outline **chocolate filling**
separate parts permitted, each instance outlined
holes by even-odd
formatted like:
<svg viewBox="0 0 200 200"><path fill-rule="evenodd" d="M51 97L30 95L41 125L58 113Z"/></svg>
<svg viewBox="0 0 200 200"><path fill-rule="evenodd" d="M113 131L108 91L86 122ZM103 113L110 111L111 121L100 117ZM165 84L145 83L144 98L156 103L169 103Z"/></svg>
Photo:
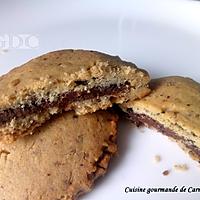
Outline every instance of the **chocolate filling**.
<svg viewBox="0 0 200 200"><path fill-rule="evenodd" d="M60 109L63 109L67 107L70 103L92 99L98 99L103 96L110 95L108 96L114 97L119 95L119 93L125 93L129 91L130 89L130 85L127 81L123 84L117 85L118 84L113 84L109 86L105 87L100 87L100 86L89 89L91 90L81 91L72 91L63 93L58 95L55 101L51 102L47 99L42 99L40 103L38 103L37 98L34 94L29 101L32 103L28 103L22 104L20 105L15 108L10 108L3 110L0 111L0 125L4 124L11 121L14 118L22 118L34 113L40 113L50 108L56 107Z"/></svg>
<svg viewBox="0 0 200 200"><path fill-rule="evenodd" d="M132 109L128 109L127 112L126 114L125 112L126 117L129 119L138 126L143 125L147 125L148 127L152 127L156 129L160 132L169 137L171 137L182 142L183 144L198 156L200 157L200 148L199 148L193 144L193 141L185 139L183 136L180 136L176 133L168 128L164 127L165 126L155 120L144 114L138 114L132 111Z"/></svg>

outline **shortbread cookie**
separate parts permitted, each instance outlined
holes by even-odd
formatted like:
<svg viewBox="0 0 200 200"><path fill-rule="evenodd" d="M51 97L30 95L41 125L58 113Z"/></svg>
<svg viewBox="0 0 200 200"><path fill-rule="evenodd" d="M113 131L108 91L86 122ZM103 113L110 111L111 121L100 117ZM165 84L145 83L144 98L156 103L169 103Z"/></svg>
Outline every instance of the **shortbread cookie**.
<svg viewBox="0 0 200 200"><path fill-rule="evenodd" d="M105 109L115 103L121 103L127 100L132 99L141 98L149 92L148 86L149 78L148 74L143 70L138 69L133 63L122 61L120 58L93 51L75 50L63 50L46 54L40 57L36 58L21 66L16 68L0 78L0 139L3 138L9 140L24 134L30 133L34 128L39 126L47 120L52 115L60 112L63 110L74 110L79 114L91 113L99 109Z"/></svg>
<svg viewBox="0 0 200 200"><path fill-rule="evenodd" d="M154 128L178 142L184 150L188 151L191 156L196 160L200 161L200 84L188 78L178 77L167 77L154 80L150 84L152 91L150 95L140 100L133 101L123 105L122 108L127 114L128 117L136 124L141 123Z"/></svg>
<svg viewBox="0 0 200 200"><path fill-rule="evenodd" d="M9 144L0 143L0 200L73 200L82 194L90 191L95 179L102 175L106 172L111 156L116 153L117 148L116 143L116 127L117 119L116 115L103 111L97 111L96 113L79 116L71 111L58 116L54 117L39 128L35 134L26 136L17 140L13 143Z"/></svg>

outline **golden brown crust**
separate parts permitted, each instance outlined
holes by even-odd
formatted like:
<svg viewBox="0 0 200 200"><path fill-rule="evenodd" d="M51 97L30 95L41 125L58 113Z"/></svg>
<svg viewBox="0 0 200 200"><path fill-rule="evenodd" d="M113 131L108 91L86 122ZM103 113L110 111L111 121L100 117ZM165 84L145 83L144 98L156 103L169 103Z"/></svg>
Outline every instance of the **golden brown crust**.
<svg viewBox="0 0 200 200"><path fill-rule="evenodd" d="M116 142L116 130L117 116L105 111L99 111L99 112L82 116L78 116L71 112L66 113L51 120L38 129L34 135L21 138L11 144L6 144L0 143L0 195L0 199L9 200L50 200L54 199L71 200L83 193L90 191L93 184L94 180L105 173L109 163L110 159L117 149Z"/></svg>
<svg viewBox="0 0 200 200"><path fill-rule="evenodd" d="M94 51L78 50L62 50L48 53L41 56L33 59L23 65L12 70L7 74L3 75L0 79L0 108L10 107L10 105L13 105L25 99L27 94L37 92L40 90L54 89L57 88L58 90L65 85L65 88L69 87L73 88L74 80L89 80L93 77L98 78L102 78L106 76L110 78L114 78L114 76L119 75L120 68L123 67L123 74L128 76L135 75L139 76L141 82L144 81L147 85L149 78L148 74L144 70L140 70L132 63L123 61L117 56L112 56L102 53Z"/></svg>

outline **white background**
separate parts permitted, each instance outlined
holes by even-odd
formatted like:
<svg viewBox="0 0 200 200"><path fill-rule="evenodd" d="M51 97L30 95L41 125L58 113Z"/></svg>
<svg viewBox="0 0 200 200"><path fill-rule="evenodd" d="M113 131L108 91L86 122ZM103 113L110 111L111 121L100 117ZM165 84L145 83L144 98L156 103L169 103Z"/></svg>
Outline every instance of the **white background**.
<svg viewBox="0 0 200 200"><path fill-rule="evenodd" d="M200 2L196 1L160 0L123 0L119 1L115 0L103 0L99 1L91 0L63 0L57 1L45 0L41 1L37 0L34 1L0 0L0 35L1 39L8 35L9 37L16 36L20 34L28 34L37 38L39 45L37 48L27 49L22 49L9 47L6 53L1 52L0 57L0 74L6 73L15 66L19 65L34 57L52 50L67 48L73 48L92 49L118 55L124 59L135 62L138 66L148 70L152 78L170 75L177 75L188 76L200 82ZM200 187L200 168L198 163L193 161L174 143L155 131L143 128L139 130L127 122L121 122L119 134L119 155L114 159L106 176L98 181L93 191L80 199L85 200L108 200L112 199L123 200L141 199L164 200L172 199L181 200L200 200L200 193L187 194L189 193L161 194L155 193L150 195L137 193L126 194L124 191L125 187L160 187L187 186ZM173 170L173 164L186 163L191 168L186 172L177 172ZM155 154L162 155L162 160L158 165L153 162ZM165 177L161 173L167 169L171 170L170 175Z"/></svg>

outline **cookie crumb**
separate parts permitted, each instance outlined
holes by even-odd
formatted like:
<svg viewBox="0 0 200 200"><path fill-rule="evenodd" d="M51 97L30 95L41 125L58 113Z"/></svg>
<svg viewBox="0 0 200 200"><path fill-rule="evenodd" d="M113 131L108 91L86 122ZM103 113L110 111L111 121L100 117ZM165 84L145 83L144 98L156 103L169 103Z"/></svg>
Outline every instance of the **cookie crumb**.
<svg viewBox="0 0 200 200"><path fill-rule="evenodd" d="M187 171L189 168L187 164L176 164L175 166L174 164L174 169L178 171Z"/></svg>
<svg viewBox="0 0 200 200"><path fill-rule="evenodd" d="M161 156L159 155L155 155L154 159L155 163L159 163L161 160Z"/></svg>
<svg viewBox="0 0 200 200"><path fill-rule="evenodd" d="M164 170L162 174L165 176L168 176L170 172L170 170L165 170L165 172Z"/></svg>

